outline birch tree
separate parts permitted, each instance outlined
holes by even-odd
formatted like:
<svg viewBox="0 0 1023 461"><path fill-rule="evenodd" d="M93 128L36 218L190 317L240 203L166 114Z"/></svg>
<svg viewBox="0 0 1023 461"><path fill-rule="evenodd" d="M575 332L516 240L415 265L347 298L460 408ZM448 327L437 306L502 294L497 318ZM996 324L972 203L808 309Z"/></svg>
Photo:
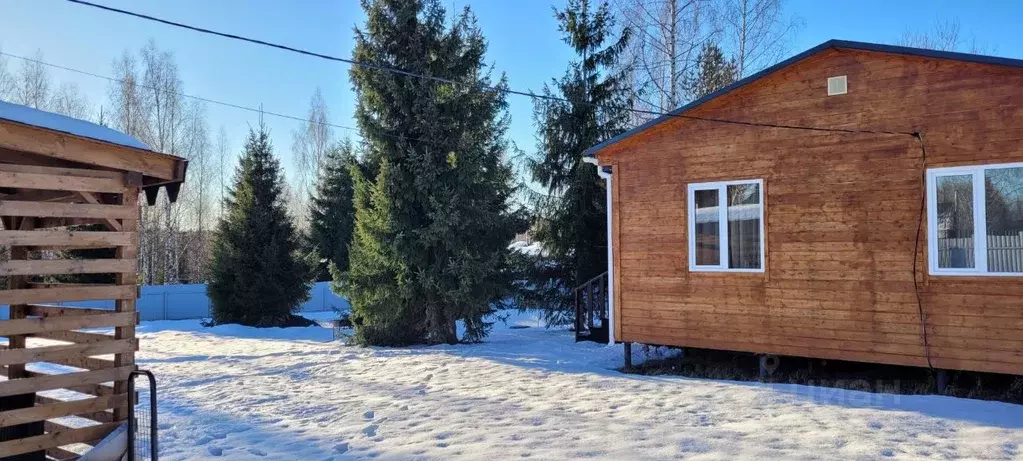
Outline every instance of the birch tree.
<svg viewBox="0 0 1023 461"><path fill-rule="evenodd" d="M219 212L218 216L222 219L224 212L224 203L226 187L226 167L228 164L228 159L230 148L227 132L225 127L221 125L218 132L216 151L217 162L218 196Z"/></svg>
<svg viewBox="0 0 1023 461"><path fill-rule="evenodd" d="M783 7L783 0L722 0L723 43L730 52L736 64L737 77L742 78L758 70L780 61L787 51L789 41L802 25L802 21L797 17L786 17Z"/></svg>
<svg viewBox="0 0 1023 461"><path fill-rule="evenodd" d="M156 150L163 153L174 154L178 152L183 122L183 106L181 94L182 83L179 78L177 66L171 53L157 49L155 42L151 40L140 52L142 60L142 105L147 115L147 121L143 130L143 140ZM164 195L162 201L162 225L159 232L162 243L162 273L164 283L175 283L179 280L178 267L178 218L168 196Z"/></svg>
<svg viewBox="0 0 1023 461"><path fill-rule="evenodd" d="M182 95L182 85L172 53L157 48L155 41L151 41L138 52L138 59L128 51L112 64L118 81L110 88L109 94L113 125L122 131L138 138L156 151L175 155L188 156L184 149L185 107ZM180 238L178 213L164 193L158 199L163 206L159 208L143 207L140 225L140 257L144 283L176 283L179 279L179 256Z"/></svg>
<svg viewBox="0 0 1023 461"><path fill-rule="evenodd" d="M300 129L293 131L292 155L295 163L299 186L296 192L298 197L304 197L310 178L317 174L325 156L333 141L333 131L329 125L328 110L320 89L318 87L311 98L308 113L308 120Z"/></svg>
<svg viewBox="0 0 1023 461"><path fill-rule="evenodd" d="M214 174L212 162L212 147L206 117L206 107L204 102L194 99L186 109L187 113L182 135L183 153L189 160L189 177L188 186L178 200L188 208L186 228L177 232L194 233L194 238L187 239L184 255L181 254L181 248L177 248L179 259L187 271L186 276L190 281L200 282L206 280L209 260L208 242L211 214L211 194L214 182Z"/></svg>
<svg viewBox="0 0 1023 461"><path fill-rule="evenodd" d="M684 104L688 98L687 79L697 66L697 56L704 45L713 41L720 31L715 19L715 4L710 0L620 0L617 4L620 16L625 24L632 32L632 41L627 55L624 61L632 70L637 108L664 112L672 110Z"/></svg>
<svg viewBox="0 0 1023 461"><path fill-rule="evenodd" d="M80 91L76 84L64 82L60 85L50 98L49 107L50 111L71 117L86 120L91 119L91 109L88 100Z"/></svg>
<svg viewBox="0 0 1023 461"><path fill-rule="evenodd" d="M41 50L37 50L33 59L23 61L20 71L16 80L13 100L15 103L38 109L44 110L48 108L51 81L46 68L42 63L43 55Z"/></svg>
<svg viewBox="0 0 1023 461"><path fill-rule="evenodd" d="M895 45L929 49L941 51L954 51L975 53L991 53L988 47L978 43L974 36L963 31L958 17L948 20L939 20L928 30L918 30L907 27L903 34L894 41Z"/></svg>
<svg viewBox="0 0 1023 461"><path fill-rule="evenodd" d="M15 81L13 76L7 66L8 61L5 56L0 55L0 100L9 101L13 100L15 88ZM2 52L2 48L0 48L0 52Z"/></svg>

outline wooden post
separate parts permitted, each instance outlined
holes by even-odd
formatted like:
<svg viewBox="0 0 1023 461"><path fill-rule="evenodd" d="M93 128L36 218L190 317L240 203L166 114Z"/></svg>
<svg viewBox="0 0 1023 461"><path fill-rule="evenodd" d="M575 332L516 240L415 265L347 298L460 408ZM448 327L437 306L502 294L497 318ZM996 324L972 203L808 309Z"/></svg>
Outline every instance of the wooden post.
<svg viewBox="0 0 1023 461"><path fill-rule="evenodd" d="M632 371L632 342L623 342L624 352L624 367L625 371Z"/></svg>
<svg viewBox="0 0 1023 461"><path fill-rule="evenodd" d="M121 198L121 204L136 209L135 219L126 219L121 222L122 230L131 233L129 245L117 247L115 258L135 260L138 255L139 237L138 233L139 201L139 188L130 185L125 188ZM136 312L136 289L133 296L129 299L119 299L115 301L115 311L120 312ZM131 271L117 274L117 284L137 286L137 267ZM135 339L135 324L131 326L120 326L115 328L115 340ZM122 421L127 419L135 403L135 396L130 396L128 407L114 408L114 421ZM126 352L115 355L115 367L134 366L134 352ZM118 381L114 383L114 394L120 394L128 392L128 381Z"/></svg>

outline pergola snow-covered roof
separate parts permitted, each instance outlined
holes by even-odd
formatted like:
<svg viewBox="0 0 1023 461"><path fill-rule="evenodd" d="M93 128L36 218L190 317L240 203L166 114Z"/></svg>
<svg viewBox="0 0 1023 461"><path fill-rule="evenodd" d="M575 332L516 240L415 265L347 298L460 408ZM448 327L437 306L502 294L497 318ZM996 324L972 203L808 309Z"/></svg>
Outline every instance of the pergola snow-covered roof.
<svg viewBox="0 0 1023 461"><path fill-rule="evenodd" d="M6 120L47 129L127 147L151 151L150 147L133 137L115 130L90 122L36 109L21 105L0 101L0 119Z"/></svg>
<svg viewBox="0 0 1023 461"><path fill-rule="evenodd" d="M98 124L24 106L0 101L0 163L17 163L52 167L101 169L139 175L138 185L142 187L150 204L154 204L160 187L166 187L168 196L172 201L176 200L187 166L187 159L156 152L144 143L131 136Z"/></svg>

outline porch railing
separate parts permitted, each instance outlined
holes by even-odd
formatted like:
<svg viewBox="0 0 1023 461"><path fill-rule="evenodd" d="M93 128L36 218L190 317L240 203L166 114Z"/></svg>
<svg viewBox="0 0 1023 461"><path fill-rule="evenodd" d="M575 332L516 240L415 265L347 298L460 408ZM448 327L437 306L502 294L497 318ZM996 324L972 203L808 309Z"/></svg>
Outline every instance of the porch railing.
<svg viewBox="0 0 1023 461"><path fill-rule="evenodd" d="M574 288L575 320L575 331L576 341L586 341L605 342L609 341L608 308L609 304L608 293L609 273L605 272Z"/></svg>

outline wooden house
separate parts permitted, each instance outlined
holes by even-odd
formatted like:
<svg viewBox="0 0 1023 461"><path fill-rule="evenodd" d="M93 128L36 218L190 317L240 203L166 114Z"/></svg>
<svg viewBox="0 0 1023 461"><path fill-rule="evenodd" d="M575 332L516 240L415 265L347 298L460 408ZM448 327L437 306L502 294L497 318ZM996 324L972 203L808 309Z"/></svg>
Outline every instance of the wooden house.
<svg viewBox="0 0 1023 461"><path fill-rule="evenodd" d="M612 339L617 341L1023 375L1023 60L831 40L585 151L608 182Z"/></svg>
<svg viewBox="0 0 1023 461"><path fill-rule="evenodd" d="M0 379L0 459L72 459L79 454L65 446L94 443L124 423L130 407L126 378L136 369L133 356L139 345L135 336L136 314L139 198L143 191L152 203L163 186L173 201L185 176L186 160L154 152L136 139L95 124L0 101L0 246L9 248L9 260L0 262L0 276L8 279L0 294L0 336L7 340L0 345L0 362L4 379ZM113 259L66 259L64 249L113 249ZM107 274L112 283L59 283L61 275ZM116 300L112 310L54 306L86 300ZM113 335L82 330L113 326ZM89 231L79 231L74 226L92 223Z"/></svg>

